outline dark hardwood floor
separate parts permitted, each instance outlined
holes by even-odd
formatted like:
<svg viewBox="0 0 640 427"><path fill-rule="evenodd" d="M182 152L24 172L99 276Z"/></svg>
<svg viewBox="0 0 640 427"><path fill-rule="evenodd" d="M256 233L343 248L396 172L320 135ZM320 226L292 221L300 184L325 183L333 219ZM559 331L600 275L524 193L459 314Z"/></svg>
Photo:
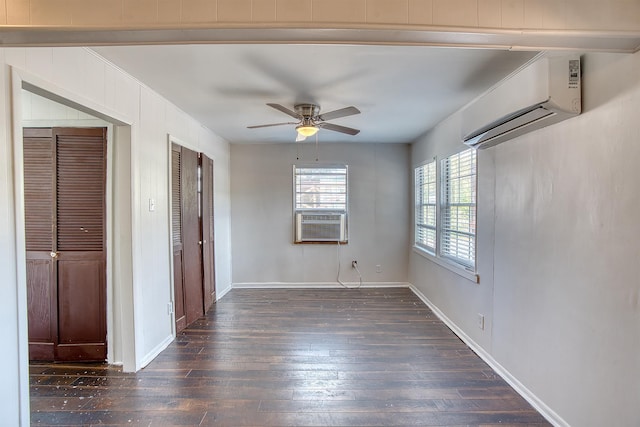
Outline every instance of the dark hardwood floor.
<svg viewBox="0 0 640 427"><path fill-rule="evenodd" d="M409 289L391 289L261 290L233 290L214 306L208 314L178 336L175 342L144 369L135 374L122 373L119 368L103 365L31 364L31 417L33 425L103 425L152 426L160 425L283 426L384 426L550 425L540 415L452 333Z"/></svg>

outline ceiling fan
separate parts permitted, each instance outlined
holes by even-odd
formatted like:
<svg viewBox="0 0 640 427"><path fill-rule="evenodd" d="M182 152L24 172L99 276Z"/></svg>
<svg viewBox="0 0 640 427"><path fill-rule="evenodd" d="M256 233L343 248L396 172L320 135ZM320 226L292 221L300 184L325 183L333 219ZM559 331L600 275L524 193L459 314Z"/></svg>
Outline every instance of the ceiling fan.
<svg viewBox="0 0 640 427"><path fill-rule="evenodd" d="M320 114L320 106L313 104L296 104L293 111L279 104L271 103L267 103L267 105L288 115L298 120L297 122L286 122L252 126L248 126L249 129L286 125L296 125L297 137L295 142L302 141L307 137L315 135L320 129L325 129L351 135L357 135L361 130L326 122L330 120L361 113L357 108L352 106Z"/></svg>

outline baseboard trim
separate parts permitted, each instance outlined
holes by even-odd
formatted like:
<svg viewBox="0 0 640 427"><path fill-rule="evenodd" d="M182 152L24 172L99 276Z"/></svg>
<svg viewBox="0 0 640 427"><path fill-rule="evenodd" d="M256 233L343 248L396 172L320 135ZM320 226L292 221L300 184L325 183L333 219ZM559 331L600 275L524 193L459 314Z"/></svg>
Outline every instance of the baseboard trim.
<svg viewBox="0 0 640 427"><path fill-rule="evenodd" d="M145 367L173 342L175 338L173 335L166 337L163 341L142 358L140 365L138 369L141 369Z"/></svg>
<svg viewBox="0 0 640 427"><path fill-rule="evenodd" d="M344 286L335 282L245 282L243 283L233 283L231 288L236 289L309 289L332 288L344 288ZM346 287L351 289L360 287L365 288L374 288L397 287L408 288L412 285L407 282L363 282L361 287L358 282L345 282Z"/></svg>
<svg viewBox="0 0 640 427"><path fill-rule="evenodd" d="M480 346L465 333L435 305L418 289L411 283L409 287L433 312L441 321L455 333L458 337L482 359L518 393L552 424L557 427L570 427L570 425L525 386Z"/></svg>
<svg viewBox="0 0 640 427"><path fill-rule="evenodd" d="M220 291L217 291L216 289L216 301L217 301L224 297L227 293L231 291L233 287L231 284L230 286L228 286L224 289Z"/></svg>

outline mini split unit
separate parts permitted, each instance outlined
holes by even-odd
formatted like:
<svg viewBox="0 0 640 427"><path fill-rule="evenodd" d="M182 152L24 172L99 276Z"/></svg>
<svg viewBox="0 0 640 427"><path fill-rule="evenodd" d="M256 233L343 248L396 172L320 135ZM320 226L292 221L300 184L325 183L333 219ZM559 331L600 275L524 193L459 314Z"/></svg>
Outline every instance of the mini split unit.
<svg viewBox="0 0 640 427"><path fill-rule="evenodd" d="M580 60L578 56L544 57L524 68L472 103L462 111L462 138L464 143L474 148L486 148L577 115L581 113L581 83Z"/></svg>

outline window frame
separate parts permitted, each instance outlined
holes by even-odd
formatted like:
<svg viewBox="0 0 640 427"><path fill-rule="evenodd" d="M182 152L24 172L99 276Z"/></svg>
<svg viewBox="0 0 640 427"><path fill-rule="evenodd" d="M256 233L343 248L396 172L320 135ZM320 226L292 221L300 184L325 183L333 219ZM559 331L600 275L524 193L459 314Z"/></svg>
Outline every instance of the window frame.
<svg viewBox="0 0 640 427"><path fill-rule="evenodd" d="M440 257L459 265L469 271L476 271L477 229L477 153L474 148L467 149L450 155L440 161L440 178L439 229L438 252ZM464 211L466 207L469 211L467 224L469 229L474 231L465 231L460 228L465 225L465 218L461 219L458 214L456 220L458 226L448 226L453 218L448 215L451 210ZM461 197L460 187L468 177L472 177L473 182L469 185L472 201L463 202L452 200ZM465 172L461 173L460 163L468 153L471 157L471 173ZM450 173L451 169L448 165L453 161L458 161L458 176L451 178ZM453 252L463 253L465 245L469 246L468 257L461 256ZM454 194L452 182L454 179L458 186L458 194ZM453 242L457 248L462 246L462 250L449 250ZM465 235L469 241L465 243Z"/></svg>
<svg viewBox="0 0 640 427"><path fill-rule="evenodd" d="M475 283L479 283L479 276L477 272L477 216L478 170L477 153L475 153L475 178L473 184L473 188L475 203L475 209L476 226L474 238L474 263L461 262L455 258L441 253L443 226L443 200L444 196L443 191L443 162L467 150L463 150L446 156L436 156L414 167L414 222L413 220L414 234L413 251L417 254L429 260L450 271ZM418 189L416 186L416 170L432 161L436 162L436 250L432 251L419 244L416 240L417 233L416 226L417 228ZM476 150L472 148L468 150Z"/></svg>
<svg viewBox="0 0 640 427"><path fill-rule="evenodd" d="M319 243L328 244L347 244L349 232L349 166L345 164L302 164L293 164L292 173L292 207L294 243L299 244ZM332 169L342 171L333 175L344 176L344 187L340 186L343 191L333 192L330 187L331 180L323 184L329 185L329 191L316 193L321 200L325 196L324 203L330 205L333 193L343 195L343 201L334 202L334 206L323 207L319 206L312 206L306 207L300 206L298 194L304 194L298 191L299 176L305 175L297 172L305 169L311 171L315 171L324 169L328 170ZM315 175L323 174L316 171ZM307 175L314 175L310 171ZM339 238L334 239L333 236L337 237L339 233Z"/></svg>
<svg viewBox="0 0 640 427"><path fill-rule="evenodd" d="M419 165L414 168L414 246L432 255L436 255L438 244L438 227L439 223L438 219L439 215L438 196L438 181L437 160L434 156L434 158ZM421 236L421 228L425 229L425 235L430 229L433 233L433 245L428 245L427 236L424 240ZM433 202L430 201L431 197L431 190L428 190L429 196L427 201L424 200L425 191L423 190L425 186L433 186ZM427 224L429 207L433 207L433 225ZM419 212L423 211L423 207L427 207L424 220L421 222L422 216ZM430 175L433 174L433 181L428 176L425 181L425 175Z"/></svg>

